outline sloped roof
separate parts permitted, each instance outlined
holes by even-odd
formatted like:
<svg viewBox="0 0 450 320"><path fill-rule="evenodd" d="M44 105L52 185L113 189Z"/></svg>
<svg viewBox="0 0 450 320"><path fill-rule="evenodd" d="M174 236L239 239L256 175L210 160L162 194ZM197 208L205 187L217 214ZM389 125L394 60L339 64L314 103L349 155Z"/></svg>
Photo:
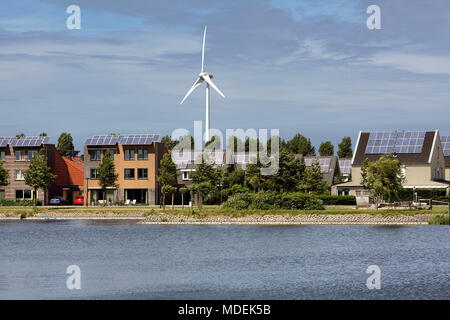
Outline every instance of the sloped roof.
<svg viewBox="0 0 450 320"><path fill-rule="evenodd" d="M436 133L436 131L426 131L425 133L424 142L420 153L397 153L397 157L402 163L407 164L428 164L431 152L432 152L433 144ZM356 148L353 163L353 165L362 165L364 160L367 158L371 161L375 161L379 159L383 154L367 154L366 150L370 135L371 132L361 132L360 134L359 141Z"/></svg>
<svg viewBox="0 0 450 320"><path fill-rule="evenodd" d="M71 159L60 155L58 151L55 148L55 176L56 174L55 183L56 185L77 186L82 187L84 183L84 165L82 161L79 157L75 157Z"/></svg>

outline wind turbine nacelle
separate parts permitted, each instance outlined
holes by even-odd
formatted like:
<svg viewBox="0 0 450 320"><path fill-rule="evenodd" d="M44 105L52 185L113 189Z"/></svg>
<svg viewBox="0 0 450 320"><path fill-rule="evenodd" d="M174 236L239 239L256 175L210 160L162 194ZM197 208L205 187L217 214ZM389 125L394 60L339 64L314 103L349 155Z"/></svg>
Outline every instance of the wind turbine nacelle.
<svg viewBox="0 0 450 320"><path fill-rule="evenodd" d="M203 72L199 74L199 77L203 78L203 77L207 75L211 78L213 78L213 75L209 73L205 72Z"/></svg>

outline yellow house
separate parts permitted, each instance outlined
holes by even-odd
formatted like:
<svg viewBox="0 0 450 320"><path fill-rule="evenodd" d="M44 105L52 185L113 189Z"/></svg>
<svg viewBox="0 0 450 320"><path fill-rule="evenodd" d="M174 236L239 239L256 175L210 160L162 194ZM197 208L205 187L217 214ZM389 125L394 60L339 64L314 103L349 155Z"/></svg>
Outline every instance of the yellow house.
<svg viewBox="0 0 450 320"><path fill-rule="evenodd" d="M140 204L158 204L160 192L157 180L160 161L163 155L166 151L163 144L158 141L160 136L156 134L143 134L141 135L112 135L94 136L86 140L84 148L85 172L85 182L84 186L85 194L85 204L92 205L102 203L104 198L109 203ZM116 171L118 178L117 183L115 187L108 187L105 195L97 177L100 163L106 153L110 153L113 157Z"/></svg>

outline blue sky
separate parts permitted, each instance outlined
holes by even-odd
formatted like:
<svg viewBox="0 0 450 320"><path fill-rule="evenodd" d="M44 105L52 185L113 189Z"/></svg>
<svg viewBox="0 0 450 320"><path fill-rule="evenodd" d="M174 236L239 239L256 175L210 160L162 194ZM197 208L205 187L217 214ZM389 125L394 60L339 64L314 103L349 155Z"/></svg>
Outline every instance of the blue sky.
<svg viewBox="0 0 450 320"><path fill-rule="evenodd" d="M211 126L223 130L227 128L278 128L283 138L291 138L297 131L310 138L317 147L322 141L329 140L336 144L345 136L352 136L354 144L359 130L438 129L444 134L449 134L450 102L450 2L443 0L430 1L420 0L325 1L253 0L229 1L178 0L174 1L123 0L4 0L0 16L0 136L8 136L23 132L28 135L36 135L43 131L48 132L55 144L62 131L72 132L77 148L81 150L85 139L92 135L112 132L169 134L176 128L193 129L193 120L204 120L204 90L198 88L181 107L179 103L200 70L201 41L204 24L208 25L206 70L214 74L215 82L228 98L224 99L212 92ZM375 3L381 7L381 30L368 30L366 26L366 7ZM81 30L66 30L67 8L71 3L81 7Z"/></svg>

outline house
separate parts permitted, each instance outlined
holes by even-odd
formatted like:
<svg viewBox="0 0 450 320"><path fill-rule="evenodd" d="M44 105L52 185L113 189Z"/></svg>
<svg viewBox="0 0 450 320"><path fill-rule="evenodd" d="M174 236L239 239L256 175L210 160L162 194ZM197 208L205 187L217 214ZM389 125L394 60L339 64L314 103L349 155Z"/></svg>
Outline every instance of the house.
<svg viewBox="0 0 450 320"><path fill-rule="evenodd" d="M361 183L361 169L363 162L366 158L372 161L376 161L384 154L393 154L396 158L400 160L403 166L402 170L406 178L404 185L405 189L417 190L424 189L437 189L448 190L449 184L445 179L444 168L445 170L445 162L443 150L440 139L439 133L436 129L435 131L406 131L384 132L360 132L354 154L352 160L352 170L351 168L352 181L336 185L332 187L332 194L337 195L356 195L357 191L364 189Z"/></svg>
<svg viewBox="0 0 450 320"><path fill-rule="evenodd" d="M340 172L339 171L338 161L336 156L305 156L298 154L294 156L300 160L304 161L306 167L311 167L314 161L318 161L320 166L321 172L323 175L323 182L332 185L335 178L339 176Z"/></svg>
<svg viewBox="0 0 450 320"><path fill-rule="evenodd" d="M338 162L339 171L342 176L344 180L344 182L348 182L349 181L351 177L352 159L350 158L340 158L339 157Z"/></svg>
<svg viewBox="0 0 450 320"><path fill-rule="evenodd" d="M159 141L160 134L142 134L140 135L102 135L94 136L86 140L84 148L84 187L86 204L97 204L105 199L110 203L125 203L148 204L152 205L159 204L160 193L159 186L157 179L160 162L163 156L167 151L163 144ZM118 175L117 185L114 187L108 187L105 194L98 180L98 167L107 151L113 156L116 172Z"/></svg>
<svg viewBox="0 0 450 320"><path fill-rule="evenodd" d="M55 194L63 197L68 200L72 203L75 198L83 195L84 191L84 164L81 158L77 157L68 158L70 157L61 156L57 149L54 150L55 173L56 177L54 181L53 189Z"/></svg>
<svg viewBox="0 0 450 320"><path fill-rule="evenodd" d="M14 137L0 137L0 158L3 162L3 167L9 171L9 184L6 186L0 186L0 199L4 199L30 200L34 198L34 191L32 187L25 184L24 171L28 169L30 164L30 160L43 148L44 152L47 157L48 166L52 169L52 173L55 173L55 153L56 149L54 144L49 144L50 136L40 137L31 136L27 137L23 137L19 139ZM55 195L55 191L51 184L47 191L38 190L36 195L37 199L41 200L47 205L48 199Z"/></svg>
<svg viewBox="0 0 450 320"><path fill-rule="evenodd" d="M450 181L450 136L441 136L441 142L444 155L445 163L445 180Z"/></svg>

